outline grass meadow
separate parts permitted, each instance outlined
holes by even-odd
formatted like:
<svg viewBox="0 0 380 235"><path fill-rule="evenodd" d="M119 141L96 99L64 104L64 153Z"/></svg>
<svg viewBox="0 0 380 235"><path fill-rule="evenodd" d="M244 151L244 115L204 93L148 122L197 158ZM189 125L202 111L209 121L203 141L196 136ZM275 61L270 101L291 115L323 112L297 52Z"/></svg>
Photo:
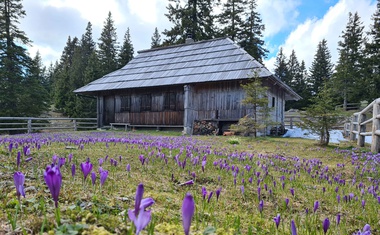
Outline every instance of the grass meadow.
<svg viewBox="0 0 380 235"><path fill-rule="evenodd" d="M354 234L361 234L370 227L370 234L380 234L380 193L379 186L380 154L371 154L367 148L356 148L349 142L324 148L316 145L316 141L300 139L266 137L262 138L214 136L183 136L174 132L78 132L44 133L0 136L0 234L135 234L136 227L128 215L128 210L135 208L136 187L141 183L144 187L144 198L151 198L155 201L149 208L151 215L150 222L140 234L184 234L181 207L187 193L192 194L195 204L195 211L191 221L190 234ZM62 180L56 206L49 189L44 179L44 171L53 164L58 165ZM15 172L21 172L25 177L24 187L25 197L15 188L14 177ZM92 169L85 180L81 165L92 163ZM100 183L101 171L108 171L108 176Z"/></svg>

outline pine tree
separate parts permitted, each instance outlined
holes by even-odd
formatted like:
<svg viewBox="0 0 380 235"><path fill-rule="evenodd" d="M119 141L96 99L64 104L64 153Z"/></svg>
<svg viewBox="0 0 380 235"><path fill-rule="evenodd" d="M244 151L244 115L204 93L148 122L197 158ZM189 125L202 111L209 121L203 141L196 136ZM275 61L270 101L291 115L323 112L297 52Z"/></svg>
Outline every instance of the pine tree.
<svg viewBox="0 0 380 235"><path fill-rule="evenodd" d="M0 108L0 116L29 116L29 110L24 107L20 98L20 97L26 89L33 89L33 87L27 87L21 86L27 78L28 79L26 72L31 64L31 59L28 55L25 46L29 45L31 41L28 38L25 33L18 28L19 19L23 18L26 14L21 3L21 0L4 0L0 2Z"/></svg>
<svg viewBox="0 0 380 235"><path fill-rule="evenodd" d="M283 48L281 47L276 57L275 68L274 73L277 77L283 81L288 85L289 85L291 81L289 78L289 74L287 62L287 59L284 53L283 52Z"/></svg>
<svg viewBox="0 0 380 235"><path fill-rule="evenodd" d="M336 72L333 77L334 86L336 94L343 100L343 107L346 108L348 102L355 103L360 102L366 95L365 86L362 85L365 81L363 77L363 45L364 41L363 34L364 27L361 22L358 13L353 14L349 12L349 20L345 30L341 35L342 39L338 44L339 46L339 57L336 68Z"/></svg>
<svg viewBox="0 0 380 235"><path fill-rule="evenodd" d="M114 25L114 21L113 21L111 12L109 12L108 16L104 24L104 26L99 39L100 42L98 43L99 49L99 58L101 63L103 74L103 75L112 72L118 68L118 64L117 59L118 51L117 38L116 29Z"/></svg>
<svg viewBox="0 0 380 235"><path fill-rule="evenodd" d="M161 36L157 28L158 27L156 27L152 37L151 38L151 48L156 48L162 46L161 37Z"/></svg>
<svg viewBox="0 0 380 235"><path fill-rule="evenodd" d="M365 60L365 77L367 77L366 87L368 88L368 92L367 101L371 102L373 99L379 98L380 84L380 68L379 64L380 58L380 0L377 0L377 7L376 11L372 16L372 23L370 26L370 30L368 33L369 39L365 46L365 53L367 56Z"/></svg>
<svg viewBox="0 0 380 235"><path fill-rule="evenodd" d="M24 79L22 85L23 87L27 87L29 89L25 89L20 96L22 110L28 111L23 114L28 116L37 117L42 114L42 112L48 111L50 107L49 94L47 88L49 82L46 73L46 69L42 63L42 59L38 51L36 55L32 60L29 68L27 74L27 79Z"/></svg>
<svg viewBox="0 0 380 235"><path fill-rule="evenodd" d="M134 49L131 41L131 37L129 28L127 28L127 30L124 36L123 44L120 51L119 58L119 68L123 67L124 66L130 61L133 59L134 53Z"/></svg>
<svg viewBox="0 0 380 235"><path fill-rule="evenodd" d="M331 61L331 55L327 45L327 41L324 39L318 43L316 54L314 55L314 59L309 70L310 72L309 81L311 84L311 91L313 95L316 95L323 86L324 82L330 79L333 73L333 65Z"/></svg>
<svg viewBox="0 0 380 235"><path fill-rule="evenodd" d="M265 130L267 126L271 124L269 120L270 115L270 109L268 105L268 94L267 96L268 87L262 84L262 78L259 77L256 71L246 84L242 84L242 88L244 89L245 93L245 97L242 101L242 103L252 108L252 113L240 119L237 125L232 125L231 129L238 132L243 132L244 135L248 135L249 133L253 133L255 138L259 129L263 129Z"/></svg>
<svg viewBox="0 0 380 235"><path fill-rule="evenodd" d="M298 94L302 97L302 99L297 101L287 101L285 105L285 110L292 109L297 109L302 110L304 109L310 105L310 101L311 95L310 88L308 82L308 75L304 60L300 62L302 63L298 65L298 71L294 76L292 82L292 89Z"/></svg>
<svg viewBox="0 0 380 235"><path fill-rule="evenodd" d="M242 24L241 31L238 35L238 41L240 46L253 57L257 60L262 63L263 60L268 52L264 47L263 33L265 29L265 27L259 14L256 9L257 5L255 0L248 0L248 12L245 13L245 17L242 19L245 19Z"/></svg>
<svg viewBox="0 0 380 235"><path fill-rule="evenodd" d="M287 81L286 83L292 88L294 88L295 79L300 73L300 65L298 61L297 57L294 50L292 50L292 52L287 63L287 68L288 66L287 72L288 70L287 77Z"/></svg>
<svg viewBox="0 0 380 235"><path fill-rule="evenodd" d="M248 0L227 0L223 5L221 10L221 14L217 16L218 21L221 25L221 31L222 35L227 36L228 36L234 41L240 41L241 36L239 34L243 31L243 27L245 16L245 8L248 4Z"/></svg>
<svg viewBox="0 0 380 235"><path fill-rule="evenodd" d="M340 122L344 120L345 117L342 111L336 108L336 103L334 103L334 95L329 87L332 85L327 85L327 81L320 90L319 93L312 98L312 105L306 109L306 113L305 118L302 118L303 127L316 133L320 136L319 144L323 146L328 146L330 139L330 135L329 131Z"/></svg>
<svg viewBox="0 0 380 235"><path fill-rule="evenodd" d="M185 5L181 4L182 0L169 0L168 11L165 15L174 26L170 29L163 32L166 37L163 44L168 45L184 43L189 34L196 41L204 40L214 38L216 34L216 29L214 23L215 16L213 13L213 9L218 0L188 0Z"/></svg>

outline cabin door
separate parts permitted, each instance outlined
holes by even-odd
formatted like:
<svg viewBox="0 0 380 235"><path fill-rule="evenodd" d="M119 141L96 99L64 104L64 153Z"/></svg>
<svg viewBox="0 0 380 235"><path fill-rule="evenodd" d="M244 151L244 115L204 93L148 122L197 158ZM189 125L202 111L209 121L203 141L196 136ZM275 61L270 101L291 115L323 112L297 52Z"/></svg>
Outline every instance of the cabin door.
<svg viewBox="0 0 380 235"><path fill-rule="evenodd" d="M104 99L105 103L104 104L104 110L103 114L104 120L104 125L108 125L111 123L115 122L115 97L113 96L105 96Z"/></svg>

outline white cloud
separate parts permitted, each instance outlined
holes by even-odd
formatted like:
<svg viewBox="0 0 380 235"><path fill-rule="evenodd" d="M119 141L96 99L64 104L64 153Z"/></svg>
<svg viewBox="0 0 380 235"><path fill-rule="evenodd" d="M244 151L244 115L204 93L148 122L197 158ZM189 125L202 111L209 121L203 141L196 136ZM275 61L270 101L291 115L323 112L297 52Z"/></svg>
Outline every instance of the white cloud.
<svg viewBox="0 0 380 235"><path fill-rule="evenodd" d="M262 19L265 26L264 37L269 37L274 35L289 27L294 24L299 13L296 8L301 4L301 0L257 0L257 9L260 13Z"/></svg>
<svg viewBox="0 0 380 235"><path fill-rule="evenodd" d="M135 15L139 17L139 19L145 22L153 24L157 22L157 9L156 4L157 6L157 0L128 0L129 10L133 16L134 15Z"/></svg>
<svg viewBox="0 0 380 235"><path fill-rule="evenodd" d="M90 21L93 25L98 26L102 26L104 21L108 15L108 11L112 13L112 17L115 23L120 23L125 21L125 18L117 1L115 0L106 0L108 1L100 0L90 0L92 1L86 0L48 0L43 2L45 6L50 6L58 8L71 8L77 10L80 14L83 19Z"/></svg>
<svg viewBox="0 0 380 235"><path fill-rule="evenodd" d="M363 24L367 28L372 23L371 16L375 11L376 5L369 0L340 0L338 3L331 7L325 15L320 19L315 18L306 20L306 21L300 24L290 33L282 47L286 56L290 55L292 50L294 49L299 61L304 60L306 64L307 68L309 68L313 60L317 45L322 39L326 39L328 43L328 46L332 56L332 61L335 63L338 58L338 53L337 49L340 36L345 29L348 21L348 16L349 12L358 12L359 15ZM274 64L271 62L274 62L273 58L269 58L265 63L268 68L273 72Z"/></svg>

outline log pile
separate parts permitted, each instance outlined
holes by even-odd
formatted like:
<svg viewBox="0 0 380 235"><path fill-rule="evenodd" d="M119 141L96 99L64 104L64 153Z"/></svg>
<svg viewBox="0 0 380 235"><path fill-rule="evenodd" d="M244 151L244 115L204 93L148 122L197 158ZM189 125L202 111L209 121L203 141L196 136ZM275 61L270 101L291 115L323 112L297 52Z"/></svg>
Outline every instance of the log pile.
<svg viewBox="0 0 380 235"><path fill-rule="evenodd" d="M219 131L219 130L216 123L204 121L194 121L193 128L193 135L217 135Z"/></svg>

